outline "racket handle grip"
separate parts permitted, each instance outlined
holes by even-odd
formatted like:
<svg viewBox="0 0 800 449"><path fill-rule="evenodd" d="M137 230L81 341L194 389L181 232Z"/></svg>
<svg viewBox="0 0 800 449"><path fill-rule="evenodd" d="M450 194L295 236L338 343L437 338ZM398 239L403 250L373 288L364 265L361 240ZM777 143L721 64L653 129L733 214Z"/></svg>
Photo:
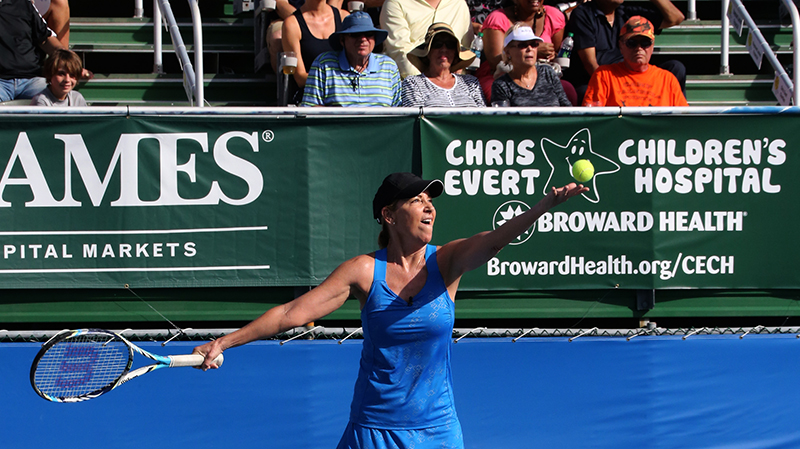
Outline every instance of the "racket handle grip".
<svg viewBox="0 0 800 449"><path fill-rule="evenodd" d="M169 356L170 360L170 367L196 367L202 365L206 357L198 354L191 354L189 355L177 355ZM223 354L221 354L213 361L218 367L222 366L224 359Z"/></svg>

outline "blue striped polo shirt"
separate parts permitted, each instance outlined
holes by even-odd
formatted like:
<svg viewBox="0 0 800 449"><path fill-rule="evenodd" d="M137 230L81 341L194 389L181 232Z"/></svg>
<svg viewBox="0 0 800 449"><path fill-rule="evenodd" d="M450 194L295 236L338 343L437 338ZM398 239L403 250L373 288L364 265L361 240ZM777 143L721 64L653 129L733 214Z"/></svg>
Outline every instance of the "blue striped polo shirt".
<svg viewBox="0 0 800 449"><path fill-rule="evenodd" d="M352 68L346 57L345 50L339 52L331 51L320 54L314 61L309 72L304 91L303 99L301 106L395 106L401 106L399 71L396 64L390 57L380 54L370 53L367 69L359 73Z"/></svg>

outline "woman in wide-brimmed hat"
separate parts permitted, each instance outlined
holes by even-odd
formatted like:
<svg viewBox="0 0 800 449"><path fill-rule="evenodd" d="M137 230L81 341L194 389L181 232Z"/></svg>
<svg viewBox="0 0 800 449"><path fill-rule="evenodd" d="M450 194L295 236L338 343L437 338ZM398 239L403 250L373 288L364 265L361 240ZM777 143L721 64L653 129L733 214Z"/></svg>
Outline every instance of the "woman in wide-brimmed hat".
<svg viewBox="0 0 800 449"><path fill-rule="evenodd" d="M462 46L450 27L444 23L435 23L429 27L424 43L407 54L408 60L423 73L419 75L407 77L402 84L402 105L408 107L426 106L431 107L481 107L486 105L478 80L470 75L460 75L456 73L470 64L476 55Z"/></svg>
<svg viewBox="0 0 800 449"><path fill-rule="evenodd" d="M533 29L521 22L517 22L508 30L504 39L503 61L511 66L510 72L495 80L492 86L491 102L497 104L507 100L509 106L529 106L536 107L559 106L572 106L566 95L558 76L550 65L544 64L537 65L537 51L542 39L534 34Z"/></svg>

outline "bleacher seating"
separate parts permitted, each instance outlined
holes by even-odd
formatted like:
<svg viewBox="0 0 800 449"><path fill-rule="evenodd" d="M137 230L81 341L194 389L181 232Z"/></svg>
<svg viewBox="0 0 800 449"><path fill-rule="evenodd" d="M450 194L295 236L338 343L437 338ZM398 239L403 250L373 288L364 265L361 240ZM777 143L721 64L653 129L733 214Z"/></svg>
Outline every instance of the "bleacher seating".
<svg viewBox="0 0 800 449"><path fill-rule="evenodd" d="M80 90L90 104L101 105L189 105L182 83L182 75L168 35L164 34L164 74L153 74L153 24L150 18L129 18L133 6L121 1L116 7L105 6L99 12L90 5L77 2L72 6L71 47L84 57L86 66L96 73L95 79L81 84ZM686 21L682 25L663 31L656 41L654 60L679 58L687 67L687 99L691 105L773 105L778 104L771 92L773 72L766 60L760 70L753 63L745 48L746 32L740 38L735 32L731 33L730 63L732 75L719 75L720 31L720 0L698 0L698 17L703 20ZM210 105L266 106L276 104L276 76L271 73L253 73L253 12L233 15L233 0L212 0L201 2L205 53L205 98ZM787 65L791 60L791 28L778 22L778 0L759 0L751 9L765 36L780 59ZM187 8L179 0L172 4L190 57L193 51L191 25ZM675 1L676 5L685 11L686 1ZM146 8L145 16L153 16Z"/></svg>
<svg viewBox="0 0 800 449"><path fill-rule="evenodd" d="M71 21L71 48L83 56L86 67L95 72L95 79L80 85L79 89L91 105L169 105L184 106L189 104L183 87L181 71L168 34L164 31L163 58L165 74L153 74L153 22L151 18L110 17L74 17ZM232 8L226 7L222 17L208 17L203 9L204 76L206 101L213 106L239 105L246 106L265 106L275 103L275 77L271 74L253 74L253 15L243 14L239 17L232 16ZM194 51L191 19L186 14L179 16L176 10L175 15L187 49L192 57ZM130 5L125 5L119 13L123 15Z"/></svg>
<svg viewBox="0 0 800 449"><path fill-rule="evenodd" d="M777 101L771 91L774 74L771 65L764 59L760 71L749 55L746 45L747 31L743 32L742 37L732 30L729 45L730 63L733 68L732 75L719 75L721 43L719 20L686 21L680 26L664 30L657 38L654 58L682 59L687 67L687 99L691 105L700 106L727 105L746 105L757 106L776 105ZM792 50L790 46L792 37L791 28L783 27L775 21L760 21L759 26L762 34L771 45L772 50L786 63L791 61Z"/></svg>

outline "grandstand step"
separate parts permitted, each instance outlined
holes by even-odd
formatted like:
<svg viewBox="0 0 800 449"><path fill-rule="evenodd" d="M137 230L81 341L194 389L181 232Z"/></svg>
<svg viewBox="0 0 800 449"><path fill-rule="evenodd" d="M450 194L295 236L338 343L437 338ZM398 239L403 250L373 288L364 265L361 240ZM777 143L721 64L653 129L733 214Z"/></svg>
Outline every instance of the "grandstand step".
<svg viewBox="0 0 800 449"><path fill-rule="evenodd" d="M70 25L70 47L77 52L153 52L154 46L152 18L72 18ZM203 20L203 35L204 53L252 53L254 44L253 39L253 18L212 18ZM185 45L188 51L193 51L193 35L191 22L180 18L178 25ZM164 28L162 36L164 51L174 52L169 34Z"/></svg>
<svg viewBox="0 0 800 449"><path fill-rule="evenodd" d="M110 1L106 2L90 1L74 1L70 2L70 8L72 17L132 17L134 13L134 2L129 0L122 1ZM230 16L233 10L233 0L202 0L199 4L202 17L204 18ZM191 17L189 2L185 1L173 1L170 4L176 18L187 17ZM144 15L148 17L152 17L153 1L145 1L142 6L144 7Z"/></svg>
<svg viewBox="0 0 800 449"><path fill-rule="evenodd" d="M693 21L671 28L662 30L661 34L656 37L654 54L720 54L721 48L721 21ZM759 29L776 54L791 54L792 31L791 27L782 26L776 22L759 23ZM744 54L748 53L746 46L747 30L745 29L740 37L733 29L730 35L730 54Z"/></svg>
<svg viewBox="0 0 800 449"><path fill-rule="evenodd" d="M780 10L780 0L743 0L743 3L748 12L754 20L770 20L778 17ZM694 0L697 16L698 19L713 20L719 20L722 14L721 0ZM689 0L671 0L674 5L687 16ZM650 0L625 0L626 3L637 4L645 4L650 3Z"/></svg>
<svg viewBox="0 0 800 449"><path fill-rule="evenodd" d="M691 106L773 106L779 104L771 91L774 78L768 75L689 75L686 82L687 100Z"/></svg>
<svg viewBox="0 0 800 449"><path fill-rule="evenodd" d="M96 106L127 105L171 105L180 106L189 105L183 85L182 75L178 74L163 75L149 74L95 74L95 78L79 85L79 90L89 104ZM213 106L261 106L274 105L276 96L276 83L274 75L257 77L244 75L221 75L205 74L204 79L204 96L206 101Z"/></svg>

